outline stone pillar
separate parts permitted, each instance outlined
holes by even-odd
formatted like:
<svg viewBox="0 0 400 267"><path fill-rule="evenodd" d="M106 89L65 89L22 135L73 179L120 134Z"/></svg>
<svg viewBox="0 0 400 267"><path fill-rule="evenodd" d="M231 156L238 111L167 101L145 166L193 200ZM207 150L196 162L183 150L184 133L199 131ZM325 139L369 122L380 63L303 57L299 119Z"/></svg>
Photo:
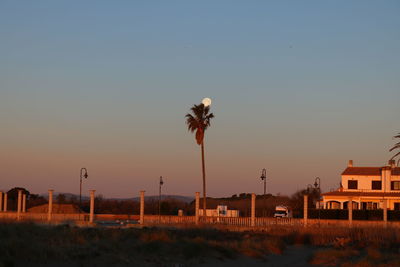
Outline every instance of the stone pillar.
<svg viewBox="0 0 400 267"><path fill-rule="evenodd" d="M23 194L22 197L22 212L25 213L26 211L26 194Z"/></svg>
<svg viewBox="0 0 400 267"><path fill-rule="evenodd" d="M21 207L22 201L22 190L18 190L17 208L17 220L20 220Z"/></svg>
<svg viewBox="0 0 400 267"><path fill-rule="evenodd" d="M89 190L90 192L90 217L89 222L92 223L93 223L94 219L94 202L95 194L95 190Z"/></svg>
<svg viewBox="0 0 400 267"><path fill-rule="evenodd" d="M3 192L0 191L0 212L3 211Z"/></svg>
<svg viewBox="0 0 400 267"><path fill-rule="evenodd" d="M251 198L251 226L254 227L255 225L255 214L256 194L254 193L252 193Z"/></svg>
<svg viewBox="0 0 400 267"><path fill-rule="evenodd" d="M53 194L54 190L48 190L49 195L48 198L48 221L51 221L52 215L53 199Z"/></svg>
<svg viewBox="0 0 400 267"><path fill-rule="evenodd" d="M4 209L3 209L6 213L7 211L8 205L7 200L8 202L8 197L7 193L4 193Z"/></svg>
<svg viewBox="0 0 400 267"><path fill-rule="evenodd" d="M195 223L198 224L199 222L199 215L200 199L200 192L196 192L195 199Z"/></svg>
<svg viewBox="0 0 400 267"><path fill-rule="evenodd" d="M349 226L352 226L353 214L353 201L351 197L350 196L348 203L348 214Z"/></svg>
<svg viewBox="0 0 400 267"><path fill-rule="evenodd" d="M303 218L304 222L304 226L307 226L308 214L308 196L306 193L304 196L304 212L303 210L304 215Z"/></svg>
<svg viewBox="0 0 400 267"><path fill-rule="evenodd" d="M383 201L383 216L384 226L387 227L387 205L388 207L387 202L387 201L385 198Z"/></svg>
<svg viewBox="0 0 400 267"><path fill-rule="evenodd" d="M143 191L140 191L140 220L140 224L144 224L144 195L145 191L141 190Z"/></svg>

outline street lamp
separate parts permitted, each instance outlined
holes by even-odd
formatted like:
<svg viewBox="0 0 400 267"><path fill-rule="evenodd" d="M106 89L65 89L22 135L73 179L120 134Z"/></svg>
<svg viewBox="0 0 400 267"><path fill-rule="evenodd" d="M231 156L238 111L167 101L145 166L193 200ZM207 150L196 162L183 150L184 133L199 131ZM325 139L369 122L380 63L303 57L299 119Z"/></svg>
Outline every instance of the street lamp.
<svg viewBox="0 0 400 267"><path fill-rule="evenodd" d="M318 194L318 208L320 208L320 203L319 201L320 201L319 197L320 199L321 190L320 186L321 184L321 180L318 176L317 178L316 176L314 184L314 188L318 190L319 196Z"/></svg>
<svg viewBox="0 0 400 267"><path fill-rule="evenodd" d="M321 179L318 177L315 178L314 187L320 191L321 190L320 187L321 183Z"/></svg>
<svg viewBox="0 0 400 267"><path fill-rule="evenodd" d="M83 178L87 179L88 177L88 173L86 168L81 168L80 173L80 189L79 206L79 220L80 218L80 211L82 204L82 196L81 198L82 190L82 178Z"/></svg>
<svg viewBox="0 0 400 267"><path fill-rule="evenodd" d="M320 207L321 203L320 201L321 191L321 180L318 176L317 178L316 176L314 184L314 188L318 190L318 200L317 198L318 204L318 218L320 221L320 215L321 205Z"/></svg>
<svg viewBox="0 0 400 267"><path fill-rule="evenodd" d="M162 176L160 176L159 185L159 201L158 205L159 211L159 219L162 217L160 217L161 215L161 188L164 183L163 180Z"/></svg>
<svg viewBox="0 0 400 267"><path fill-rule="evenodd" d="M262 170L261 178L260 176L261 180L265 181L264 182L264 197L266 194L266 170L264 167Z"/></svg>
<svg viewBox="0 0 400 267"><path fill-rule="evenodd" d="M262 172L261 177L260 177L263 182L264 180L264 201L263 199L264 204L264 208L263 212L265 217L266 198L266 169L264 168L263 167Z"/></svg>

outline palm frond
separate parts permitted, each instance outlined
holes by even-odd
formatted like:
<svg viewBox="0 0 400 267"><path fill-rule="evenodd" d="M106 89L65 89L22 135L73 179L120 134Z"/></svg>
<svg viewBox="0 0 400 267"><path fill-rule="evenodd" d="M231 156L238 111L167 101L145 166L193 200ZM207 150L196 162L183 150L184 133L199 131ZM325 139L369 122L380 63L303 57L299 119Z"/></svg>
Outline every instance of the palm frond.
<svg viewBox="0 0 400 267"><path fill-rule="evenodd" d="M398 153L394 155L391 159L392 160L396 157L400 155L400 152L398 152Z"/></svg>
<svg viewBox="0 0 400 267"><path fill-rule="evenodd" d="M394 150L395 149L399 149L400 147L400 142L396 144L389 150L390 152Z"/></svg>
<svg viewBox="0 0 400 267"><path fill-rule="evenodd" d="M196 140L199 145L203 142L204 134L205 130L211 125L210 122L213 117L214 119L214 117L213 113L209 113L210 109L210 107L209 106L205 107L204 104L195 105L190 108L191 112L191 113L186 114L185 119L186 117L186 123L188 127L188 131L192 132L192 133L196 131Z"/></svg>
<svg viewBox="0 0 400 267"><path fill-rule="evenodd" d="M400 142L397 143L389 150L390 152L396 149L400 149ZM400 155L400 152L396 153L391 159L392 160L396 157ZM400 132L399 134L393 137L394 138L400 138Z"/></svg>
<svg viewBox="0 0 400 267"><path fill-rule="evenodd" d="M193 132L198 128L199 124L195 117L194 117L190 114L188 114L184 117L186 117L186 123L188 127L188 131Z"/></svg>

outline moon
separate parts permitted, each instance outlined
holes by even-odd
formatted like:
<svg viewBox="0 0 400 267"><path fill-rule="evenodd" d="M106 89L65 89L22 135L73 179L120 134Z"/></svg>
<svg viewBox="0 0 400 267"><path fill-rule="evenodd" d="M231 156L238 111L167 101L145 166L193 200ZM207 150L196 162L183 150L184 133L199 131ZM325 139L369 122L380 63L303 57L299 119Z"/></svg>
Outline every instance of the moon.
<svg viewBox="0 0 400 267"><path fill-rule="evenodd" d="M211 100L210 98L204 98L202 101L202 105L203 103L205 107L210 106L212 101Z"/></svg>

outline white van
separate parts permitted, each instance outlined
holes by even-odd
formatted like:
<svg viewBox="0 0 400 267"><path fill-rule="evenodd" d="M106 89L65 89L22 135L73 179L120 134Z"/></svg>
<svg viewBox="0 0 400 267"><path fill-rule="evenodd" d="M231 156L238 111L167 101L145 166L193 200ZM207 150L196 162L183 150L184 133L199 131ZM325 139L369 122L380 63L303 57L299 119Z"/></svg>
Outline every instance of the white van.
<svg viewBox="0 0 400 267"><path fill-rule="evenodd" d="M276 206L275 211L274 217L277 218L292 218L292 211L286 206L279 205L281 206Z"/></svg>

